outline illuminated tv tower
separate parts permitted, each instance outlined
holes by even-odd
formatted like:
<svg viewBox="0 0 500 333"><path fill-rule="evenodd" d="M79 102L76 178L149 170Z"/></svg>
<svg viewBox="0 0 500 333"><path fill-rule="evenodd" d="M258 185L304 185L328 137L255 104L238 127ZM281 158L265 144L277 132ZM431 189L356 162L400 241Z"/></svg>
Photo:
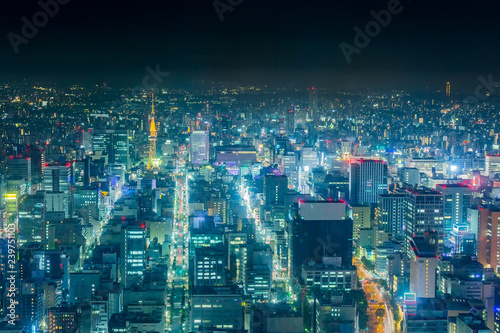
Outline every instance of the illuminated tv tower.
<svg viewBox="0 0 500 333"><path fill-rule="evenodd" d="M449 97L451 93L451 87L450 82L447 82L446 87L446 96Z"/></svg>
<svg viewBox="0 0 500 333"><path fill-rule="evenodd" d="M149 154L147 166L147 169L151 169L153 161L156 157L156 149L157 131L156 133L154 114L155 114L154 109L154 92L152 95L152 113L150 126L149 149Z"/></svg>

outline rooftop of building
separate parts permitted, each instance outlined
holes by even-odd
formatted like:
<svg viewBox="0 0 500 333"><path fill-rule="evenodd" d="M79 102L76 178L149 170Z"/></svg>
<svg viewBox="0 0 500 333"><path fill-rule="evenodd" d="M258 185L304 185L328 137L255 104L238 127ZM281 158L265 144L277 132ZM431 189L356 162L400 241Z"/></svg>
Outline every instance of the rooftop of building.
<svg viewBox="0 0 500 333"><path fill-rule="evenodd" d="M353 265L338 266L319 264L318 264L314 266L303 265L303 269L307 271L356 271L357 267Z"/></svg>
<svg viewBox="0 0 500 333"><path fill-rule="evenodd" d="M462 188L466 189L470 188L470 186L463 183L459 184L436 184L436 188L446 189L449 188Z"/></svg>
<svg viewBox="0 0 500 333"><path fill-rule="evenodd" d="M485 323L482 319L478 318L472 314L468 313L458 314L457 323L459 319L460 320L467 324L468 327L470 328L475 332L479 330L489 330Z"/></svg>
<svg viewBox="0 0 500 333"><path fill-rule="evenodd" d="M230 285L228 286L198 286L193 287L193 291L192 295L195 296L208 295L219 296L230 295L228 296L235 295L242 295L241 289L238 286L234 285Z"/></svg>
<svg viewBox="0 0 500 333"><path fill-rule="evenodd" d="M436 243L434 244L430 244L429 241L430 239L434 239L430 236L426 237L414 237L410 240L410 244L417 258L420 257L428 258L432 258L436 257L436 252L437 248L435 244L437 244L437 238L435 239Z"/></svg>

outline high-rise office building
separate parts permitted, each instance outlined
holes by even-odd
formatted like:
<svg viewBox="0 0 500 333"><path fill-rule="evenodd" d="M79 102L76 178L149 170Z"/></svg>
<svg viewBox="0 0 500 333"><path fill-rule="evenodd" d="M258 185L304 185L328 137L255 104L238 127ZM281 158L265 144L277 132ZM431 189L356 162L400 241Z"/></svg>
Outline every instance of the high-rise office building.
<svg viewBox="0 0 500 333"><path fill-rule="evenodd" d="M244 283L246 280L246 272L248 259L247 256L247 243L248 235L245 233L235 232L225 233L226 240L228 259L228 268L230 272L231 277L234 282Z"/></svg>
<svg viewBox="0 0 500 333"><path fill-rule="evenodd" d="M71 178L72 174L71 169L71 163L67 163L63 165L45 165L44 169L43 190L47 191L58 192L64 192L68 195L70 192L72 179Z"/></svg>
<svg viewBox="0 0 500 333"><path fill-rule="evenodd" d="M467 221L467 208L470 206L472 191L470 187L466 185L454 184L440 184L436 186L436 190L444 195L445 204L444 217L444 232L448 237L453 228L454 225L464 225Z"/></svg>
<svg viewBox="0 0 500 333"><path fill-rule="evenodd" d="M44 314L43 299L43 295L44 291L40 283L35 280L28 279L23 281L19 289L20 293L20 300L19 304L20 312L19 318L21 323L24 327L35 328L36 332L41 326Z"/></svg>
<svg viewBox="0 0 500 333"><path fill-rule="evenodd" d="M78 186L89 186L90 184L90 157L89 159L88 157L83 160L73 162L73 167L72 169L73 173L72 177L73 185Z"/></svg>
<svg viewBox="0 0 500 333"><path fill-rule="evenodd" d="M243 316L243 307L241 291L234 287L194 287L191 300L190 322L191 326L190 331L204 331L203 328L214 328L230 330L237 332L242 330L244 325Z"/></svg>
<svg viewBox="0 0 500 333"><path fill-rule="evenodd" d="M102 193L100 188L96 185L85 187L76 187L73 196L75 212L83 208L88 210L90 216L99 221L100 216L100 212L102 205L103 200L101 195Z"/></svg>
<svg viewBox="0 0 500 333"><path fill-rule="evenodd" d="M284 175L286 175L292 188L296 188L299 184L299 177L297 161L297 156L294 152L289 152L282 157L282 170Z"/></svg>
<svg viewBox="0 0 500 333"><path fill-rule="evenodd" d="M64 218L70 218L69 209L69 202L67 194L63 192L45 192L47 220L53 220L52 217L55 217L56 214L51 213L61 213ZM58 219L60 218L55 218Z"/></svg>
<svg viewBox="0 0 500 333"><path fill-rule="evenodd" d="M437 244L438 238L436 233L430 233L422 237L415 237L410 240L411 248L414 254L410 260L410 292L415 293L417 298L435 298L436 292L437 269L438 265L437 248Z"/></svg>
<svg viewBox="0 0 500 333"><path fill-rule="evenodd" d="M75 333L79 331L79 317L76 308L72 307L60 307L49 309L48 314L48 333Z"/></svg>
<svg viewBox="0 0 500 333"><path fill-rule="evenodd" d="M330 263L335 266L340 266L351 265L352 261L352 241L353 223L351 219L346 217L346 204L342 202L324 201L299 201L298 206L297 218L292 221L289 227L289 233L291 238L290 255L292 259L292 272L296 277L300 277L302 273L302 265L309 265L310 262L321 263L323 257L327 257Z"/></svg>
<svg viewBox="0 0 500 333"><path fill-rule="evenodd" d="M45 222L46 205L45 192L43 191L39 191L34 195L29 195L22 200L19 207L19 240L20 244L27 242L42 242L43 236L43 229Z"/></svg>
<svg viewBox="0 0 500 333"><path fill-rule="evenodd" d="M496 207L493 206L489 207L480 207L479 216L479 225L478 252L479 262L484 265L485 268L493 268L496 273L499 274L500 262L500 209Z"/></svg>
<svg viewBox="0 0 500 333"><path fill-rule="evenodd" d="M288 180L287 176L283 175L264 175L263 188L264 199L265 205L284 205L285 195L288 190Z"/></svg>
<svg viewBox="0 0 500 333"><path fill-rule="evenodd" d="M352 212L353 228L353 239L358 241L359 237L359 229L367 229L371 227L371 207L368 205L352 205L351 208Z"/></svg>
<svg viewBox="0 0 500 333"><path fill-rule="evenodd" d="M270 298L272 282L272 271L268 267L264 265L255 266L251 269L247 269L246 273L245 283L246 293L254 299L265 300L269 300Z"/></svg>
<svg viewBox="0 0 500 333"><path fill-rule="evenodd" d="M474 235L475 243L474 256L478 254L479 240L480 234L479 236L480 224L480 211L481 211L480 207L468 207L467 210L467 224L469 228L469 235Z"/></svg>
<svg viewBox="0 0 500 333"><path fill-rule="evenodd" d="M349 163L349 196L352 204L376 204L378 201L378 195L387 193L387 165L383 160L352 159Z"/></svg>
<svg viewBox="0 0 500 333"><path fill-rule="evenodd" d="M437 254L443 254L443 233L444 211L444 195L436 191L428 190L418 190L416 191L407 191L404 203L404 225L406 237L407 250L406 253L411 259L414 253L409 245L410 240L415 237L423 236L427 233L432 232L437 232Z"/></svg>
<svg viewBox="0 0 500 333"><path fill-rule="evenodd" d="M209 215L214 216L219 216L222 220L224 224L225 224L229 223L229 219L228 212L229 212L227 199L224 197L222 198L211 198L209 201L208 205Z"/></svg>
<svg viewBox="0 0 500 333"><path fill-rule="evenodd" d="M191 163L194 165L201 165L209 161L209 137L207 131L200 131L196 130L191 133L190 138L190 153Z"/></svg>
<svg viewBox="0 0 500 333"><path fill-rule="evenodd" d="M195 252L197 248L210 247L224 244L224 234L221 228L201 228L197 229L193 229L190 235L189 254L191 258L194 258Z"/></svg>
<svg viewBox="0 0 500 333"><path fill-rule="evenodd" d="M376 218L378 225L379 229L383 230L394 235L403 234L404 206L405 194L380 194L378 198L378 204L376 210Z"/></svg>
<svg viewBox="0 0 500 333"><path fill-rule="evenodd" d="M93 134L92 143L94 155L97 152L108 155L108 163L113 164L123 164L127 170L130 168L129 151L129 130L95 130Z"/></svg>
<svg viewBox="0 0 500 333"><path fill-rule="evenodd" d="M127 288L133 284L141 282L146 268L146 228L142 225L138 226L130 225L129 226L123 227L121 231L121 259L122 257L121 272L122 284Z"/></svg>
<svg viewBox="0 0 500 333"><path fill-rule="evenodd" d="M24 197L27 193L26 182L25 178L24 178L20 176L12 176L7 178L7 192L12 193L16 193L19 199L20 198Z"/></svg>
<svg viewBox="0 0 500 333"><path fill-rule="evenodd" d="M195 249L194 266L194 277L193 282L195 286L224 286L226 283L226 273L225 271L226 263L225 253L222 245L219 246L203 247Z"/></svg>
<svg viewBox="0 0 500 333"><path fill-rule="evenodd" d="M24 178L26 183L27 193L31 195L32 177L31 157L23 158L15 158L11 157L8 161L7 168L8 166L7 177L16 176L20 176Z"/></svg>
<svg viewBox="0 0 500 333"><path fill-rule="evenodd" d="M43 188L47 193L47 212L56 212L64 211L67 219L72 213L72 163L60 164L45 165L43 171L44 176L43 179ZM64 198L61 197L60 193L64 194ZM59 208L64 205L63 209Z"/></svg>
<svg viewBox="0 0 500 333"><path fill-rule="evenodd" d="M307 173L312 171L312 169L316 168L318 165L318 160L317 151L312 147L303 147L301 151L301 165L303 170Z"/></svg>
<svg viewBox="0 0 500 333"><path fill-rule="evenodd" d="M36 149L34 150L29 150L27 153L27 157L28 155L31 159L31 168L32 178L35 179L41 178L43 174L43 167L45 164L45 153L42 149L38 150Z"/></svg>

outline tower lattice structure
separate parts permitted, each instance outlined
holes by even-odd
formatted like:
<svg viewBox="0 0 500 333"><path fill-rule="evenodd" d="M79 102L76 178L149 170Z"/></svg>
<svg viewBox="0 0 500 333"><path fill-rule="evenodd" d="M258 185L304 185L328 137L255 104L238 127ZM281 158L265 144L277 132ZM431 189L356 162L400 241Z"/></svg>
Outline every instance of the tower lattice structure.
<svg viewBox="0 0 500 333"><path fill-rule="evenodd" d="M152 94L152 110L150 126L149 148L149 154L148 158L147 169L151 169L153 162L153 161L156 157L156 145L157 135L154 114L155 116L154 105L154 94Z"/></svg>

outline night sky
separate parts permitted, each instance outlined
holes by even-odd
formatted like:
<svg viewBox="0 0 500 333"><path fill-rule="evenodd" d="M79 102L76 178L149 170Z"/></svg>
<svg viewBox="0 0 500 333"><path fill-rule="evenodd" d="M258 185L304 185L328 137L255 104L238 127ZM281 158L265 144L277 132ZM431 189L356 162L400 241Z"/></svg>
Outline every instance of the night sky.
<svg viewBox="0 0 500 333"><path fill-rule="evenodd" d="M118 1L114 0L69 0L68 4L60 5L59 12L26 44L19 45L19 53L15 53L7 36L10 31L22 37L23 15L30 20L41 8L36 0L3 1L0 5L0 74L5 78L29 78L93 83L108 82L112 85L137 85L146 73L145 67L160 65L161 70L171 73L164 86L182 85L194 79L236 81L255 84L294 84L298 87L312 85L331 88L381 88L440 89L450 80L455 91L472 91L477 84L476 76L492 76L500 82L500 2L495 0L481 1L441 0L437 1L401 0L402 12L392 16L390 24L381 30L359 54L353 54L351 64L347 63L339 46L342 41L353 45L355 25L363 29L373 18L369 11L386 9L389 1L319 0L244 0L231 11L225 12L222 23L211 0ZM240 0L219 0L223 3Z"/></svg>

